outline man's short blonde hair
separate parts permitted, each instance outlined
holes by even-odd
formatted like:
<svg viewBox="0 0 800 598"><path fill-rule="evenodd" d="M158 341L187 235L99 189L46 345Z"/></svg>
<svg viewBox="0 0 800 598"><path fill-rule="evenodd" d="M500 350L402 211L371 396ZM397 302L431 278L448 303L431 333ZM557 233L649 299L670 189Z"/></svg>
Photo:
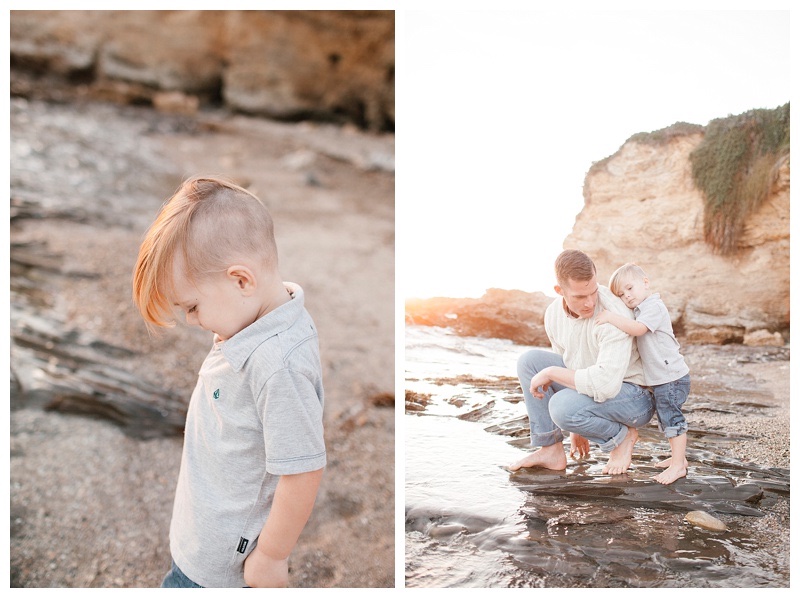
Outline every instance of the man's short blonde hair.
<svg viewBox="0 0 800 598"><path fill-rule="evenodd" d="M277 250L274 237L274 225L268 210L255 195L241 187L223 179L208 177L195 177L184 182L162 207L156 219L143 237L133 275L133 300L148 325L160 327L173 325L173 307L169 301L174 295L173 270L176 258L181 258L185 274L191 282L224 271L239 260L254 261L267 269L277 269Z"/></svg>
<svg viewBox="0 0 800 598"><path fill-rule="evenodd" d="M625 283L631 280L644 280L647 276L643 269L635 263L626 263L613 272L609 280L609 288L615 296L619 296Z"/></svg>

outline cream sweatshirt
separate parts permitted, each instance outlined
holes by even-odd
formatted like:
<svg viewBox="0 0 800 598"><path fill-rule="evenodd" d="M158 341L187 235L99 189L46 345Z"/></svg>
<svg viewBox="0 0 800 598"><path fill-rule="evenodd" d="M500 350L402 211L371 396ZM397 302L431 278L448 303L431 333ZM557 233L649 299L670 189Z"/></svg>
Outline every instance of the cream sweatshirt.
<svg viewBox="0 0 800 598"><path fill-rule="evenodd" d="M576 391L591 397L597 402L603 402L619 394L623 381L645 386L643 369L634 338L612 325L595 325L595 317L604 309L632 318L632 311L605 286L599 286L599 299L592 318L578 319L568 314L563 298L559 296L545 311L545 328L554 351L561 355L567 368L575 371Z"/></svg>

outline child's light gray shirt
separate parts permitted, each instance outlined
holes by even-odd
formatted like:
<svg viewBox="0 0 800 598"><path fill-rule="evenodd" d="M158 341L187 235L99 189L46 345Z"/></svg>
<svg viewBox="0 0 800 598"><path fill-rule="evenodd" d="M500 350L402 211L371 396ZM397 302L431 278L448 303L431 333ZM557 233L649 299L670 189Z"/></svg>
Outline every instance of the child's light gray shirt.
<svg viewBox="0 0 800 598"><path fill-rule="evenodd" d="M326 466L326 454L323 436L323 394L317 332L312 319L305 309L303 289L291 283L285 283L293 299L264 316L226 341L216 342L202 365L187 413L184 445L170 531L170 546L173 560L192 581L206 587L244 587L243 563L253 548L269 512L279 476L314 471Z"/></svg>
<svg viewBox="0 0 800 598"><path fill-rule="evenodd" d="M642 361L646 383L651 386L667 383L681 378L689 373L689 369L679 351L680 346L674 335L670 317L667 308L658 293L653 293L633 309L636 321L642 323L648 328L648 332L636 338L638 350Z"/></svg>

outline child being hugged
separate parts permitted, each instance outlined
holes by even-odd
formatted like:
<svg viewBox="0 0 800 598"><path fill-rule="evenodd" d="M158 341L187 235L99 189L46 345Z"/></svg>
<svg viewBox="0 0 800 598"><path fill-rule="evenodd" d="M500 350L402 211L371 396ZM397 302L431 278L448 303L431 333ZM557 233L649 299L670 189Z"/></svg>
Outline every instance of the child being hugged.
<svg viewBox="0 0 800 598"><path fill-rule="evenodd" d="M680 346L674 335L668 311L659 294L651 292L648 279L643 269L630 262L617 269L610 278L609 287L634 313L635 320L604 310L596 319L596 324L609 323L635 338L644 369L645 382L653 388L659 425L670 443L671 457L657 465L666 469L652 478L662 484L669 484L687 474L688 463L685 456L687 424L681 409L687 398L690 388L689 368L679 350Z"/></svg>
<svg viewBox="0 0 800 598"><path fill-rule="evenodd" d="M185 313L187 323L214 333L211 350L202 365L187 411L183 451L170 528L171 569L166 575L161 587L282 587L288 585L288 558L312 511L326 461L322 422L323 390L316 326L304 307L303 289L280 278L272 218L264 205L251 192L216 177L188 179L165 204L143 239L133 275L133 299L149 327L172 326L175 307Z"/></svg>

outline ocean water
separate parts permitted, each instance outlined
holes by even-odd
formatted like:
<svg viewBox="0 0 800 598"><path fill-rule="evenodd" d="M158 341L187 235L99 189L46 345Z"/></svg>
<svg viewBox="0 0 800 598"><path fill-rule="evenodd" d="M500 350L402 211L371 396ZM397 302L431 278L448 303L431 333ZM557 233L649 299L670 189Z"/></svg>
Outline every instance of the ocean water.
<svg viewBox="0 0 800 598"><path fill-rule="evenodd" d="M406 499L407 521L406 548L407 587L486 587L510 584L517 571L508 564L508 554L491 546L493 536L513 537L525 534L524 517L518 513L525 502L525 493L508 484L508 472L501 467L520 458L524 452L508 445L503 438L484 432L485 424L457 419L475 405L483 404L492 398L463 384L440 384L441 380L466 375L482 378L513 376L519 347L508 341L459 337L441 328L409 327L406 334L406 389L436 396L423 417L415 414L406 417ZM524 405L499 402L496 419L510 419L524 413ZM488 544L475 545L475 535L489 539Z"/></svg>
<svg viewBox="0 0 800 598"><path fill-rule="evenodd" d="M731 459L728 448L737 438L701 429L690 438L690 476L665 488L649 479L657 470L653 464L668 455L668 445L654 425L641 429L631 473L623 476L602 475L606 455L593 451L590 459L570 463L565 472L529 470L513 474L504 468L529 451L524 405L515 372L517 357L529 348L505 340L459 337L447 329L411 326L406 328L405 503L405 585L413 587L785 587L789 573L776 564L768 542L753 531L753 521L764 514L763 507L788 498L788 471L767 470ZM707 510L726 521L729 529L725 534L699 529L683 520L688 510ZM697 402L714 409L714 390L707 387Z"/></svg>

